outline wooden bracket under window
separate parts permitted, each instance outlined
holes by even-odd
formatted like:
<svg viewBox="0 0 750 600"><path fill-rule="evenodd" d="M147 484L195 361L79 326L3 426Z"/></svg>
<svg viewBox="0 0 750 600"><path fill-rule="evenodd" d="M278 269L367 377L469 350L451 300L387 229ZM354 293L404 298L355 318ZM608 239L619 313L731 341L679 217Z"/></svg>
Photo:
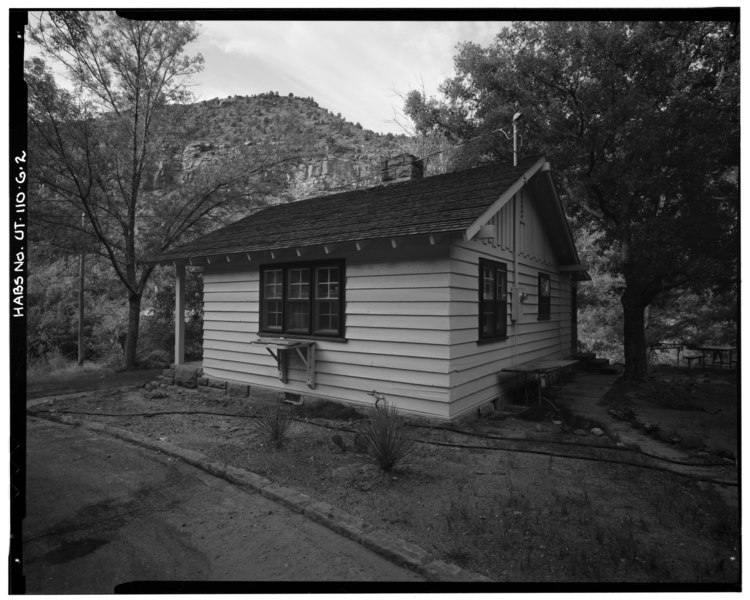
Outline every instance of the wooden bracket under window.
<svg viewBox="0 0 750 600"><path fill-rule="evenodd" d="M254 344L263 345L269 353L277 361L279 379L286 384L288 381L288 371L289 355L290 351L294 350L300 358L306 369L306 383L311 389L315 389L316 385L316 345L315 341L293 340L288 340L281 338L259 338Z"/></svg>

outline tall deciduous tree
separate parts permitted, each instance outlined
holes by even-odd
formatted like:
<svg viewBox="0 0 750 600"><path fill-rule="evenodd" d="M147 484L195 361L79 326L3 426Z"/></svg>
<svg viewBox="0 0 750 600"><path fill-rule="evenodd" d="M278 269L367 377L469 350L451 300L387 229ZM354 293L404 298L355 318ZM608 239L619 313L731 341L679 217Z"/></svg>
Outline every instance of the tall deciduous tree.
<svg viewBox="0 0 750 600"><path fill-rule="evenodd" d="M135 365L142 295L154 267L142 261L215 223L229 204L241 202L246 211L275 183L274 168L285 160L283 154L294 150L283 144L283 130L273 148L238 148L165 188L153 186L161 165L168 160L170 132L180 124L191 96L185 85L202 66L202 56L186 56L186 46L200 34L195 23L174 21L153 22L123 19L110 12L55 11L43 14L29 31L43 56L27 62L26 77L29 93L29 145L34 164L31 182L34 198L30 211L38 235L61 247L86 244L88 249L105 255L123 286L129 303L124 358L126 368ZM65 66L73 89L60 86L47 63ZM86 226L80 227L81 212L86 213Z"/></svg>
<svg viewBox="0 0 750 600"><path fill-rule="evenodd" d="M615 266L625 280L623 296L625 377L642 378L647 370L643 312L660 292L688 285L711 285L717 277L736 277L738 241L739 95L739 27L737 22L650 22L517 23L500 33L487 49L470 42L461 46L455 59L456 75L442 85L443 99L426 98L418 92L408 94L405 110L421 130L440 129L461 140L507 127L516 111L523 112L523 152L544 152L554 163L569 214L602 232L600 244L618 256ZM510 148L498 134L486 136L470 146L477 157L510 158Z"/></svg>

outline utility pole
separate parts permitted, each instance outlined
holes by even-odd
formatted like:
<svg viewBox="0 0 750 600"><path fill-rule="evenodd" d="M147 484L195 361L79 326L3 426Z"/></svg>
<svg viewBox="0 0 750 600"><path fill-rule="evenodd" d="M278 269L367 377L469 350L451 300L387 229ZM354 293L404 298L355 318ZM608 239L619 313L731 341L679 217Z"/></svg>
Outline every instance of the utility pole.
<svg viewBox="0 0 750 600"><path fill-rule="evenodd" d="M80 258L79 287L78 301L79 299L78 324L78 357L77 366L83 366L84 362L84 287L85 265L85 252L82 248ZM82 231L85 227L85 213L81 214Z"/></svg>

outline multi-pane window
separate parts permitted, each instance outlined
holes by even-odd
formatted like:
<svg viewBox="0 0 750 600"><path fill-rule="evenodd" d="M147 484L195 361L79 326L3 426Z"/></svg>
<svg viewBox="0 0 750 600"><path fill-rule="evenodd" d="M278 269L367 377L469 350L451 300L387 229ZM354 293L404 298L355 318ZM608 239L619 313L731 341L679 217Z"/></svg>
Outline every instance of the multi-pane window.
<svg viewBox="0 0 750 600"><path fill-rule="evenodd" d="M293 268L287 270L287 314L286 331L298 333L309 333L310 319L310 268Z"/></svg>
<svg viewBox="0 0 750 600"><path fill-rule="evenodd" d="M484 339L503 338L507 336L507 268L505 264L487 260L480 258L479 269L479 336L480 340Z"/></svg>
<svg viewBox="0 0 750 600"><path fill-rule="evenodd" d="M261 268L261 332L266 333L343 337L343 309L344 269L342 261L285 265Z"/></svg>
<svg viewBox="0 0 750 600"><path fill-rule="evenodd" d="M314 318L318 333L333 334L339 331L340 317L340 294L341 270L339 266L317 267L315 271L316 285L314 312Z"/></svg>
<svg viewBox="0 0 750 600"><path fill-rule="evenodd" d="M550 275L543 273L538 273L538 320L549 320L551 317L551 288Z"/></svg>
<svg viewBox="0 0 750 600"><path fill-rule="evenodd" d="M262 310L263 316L262 325L262 329L269 331L282 331L283 327L283 271L280 269L268 269L263 272L263 303Z"/></svg>

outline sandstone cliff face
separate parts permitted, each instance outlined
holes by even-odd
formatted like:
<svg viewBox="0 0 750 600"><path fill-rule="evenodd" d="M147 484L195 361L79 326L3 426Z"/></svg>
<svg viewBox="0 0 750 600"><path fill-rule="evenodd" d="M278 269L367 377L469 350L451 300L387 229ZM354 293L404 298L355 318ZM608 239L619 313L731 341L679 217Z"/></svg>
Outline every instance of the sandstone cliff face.
<svg viewBox="0 0 750 600"><path fill-rule="evenodd" d="M361 156L355 155L351 159L339 157L327 157L323 159L300 164L290 175L291 192L296 199L301 199L313 196L341 192L362 187L371 187L378 184L378 164Z"/></svg>
<svg viewBox="0 0 750 600"><path fill-rule="evenodd" d="M196 175L207 167L218 165L239 150L263 152L265 146L274 149L277 143L288 144L301 156L310 156L288 170L289 193L294 199L377 185L380 159L399 153L405 137L378 134L351 123L321 107L311 98L302 98L270 92L259 95L208 100L180 108L180 114L173 119L164 119L165 129L162 133L167 141L162 149L162 157L145 176L145 186L152 191L177 187L195 180Z"/></svg>
<svg viewBox="0 0 750 600"><path fill-rule="evenodd" d="M289 191L293 198L297 200L319 195L342 192L360 187L371 187L379 184L379 162L354 154L352 158L330 157L309 160L291 168L287 177L290 186ZM200 170L219 161L232 150L225 144L217 145L209 141L202 140L192 142L183 147L171 146L165 148L166 156L156 163L154 171L147 176L146 187L153 190L180 185L191 181Z"/></svg>
<svg viewBox="0 0 750 600"><path fill-rule="evenodd" d="M228 148L226 144L217 145L211 142L201 140L188 143L184 147L173 145L166 145L163 150L164 157L156 162L154 170L146 176L146 187L151 190L164 188L189 182L194 176L197 171L206 166L221 159L223 153L227 152Z"/></svg>

